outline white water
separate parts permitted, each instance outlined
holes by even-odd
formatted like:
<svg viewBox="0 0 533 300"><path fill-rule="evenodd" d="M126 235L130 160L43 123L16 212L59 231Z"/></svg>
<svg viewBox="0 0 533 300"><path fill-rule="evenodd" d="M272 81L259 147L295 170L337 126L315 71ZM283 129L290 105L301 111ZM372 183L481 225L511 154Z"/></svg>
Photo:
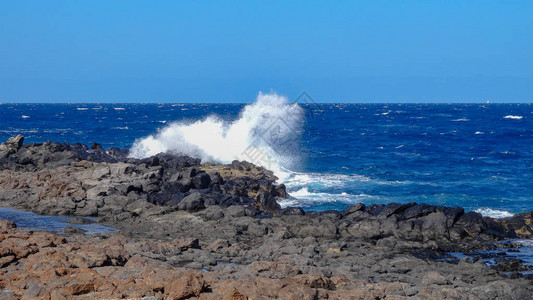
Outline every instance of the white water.
<svg viewBox="0 0 533 300"><path fill-rule="evenodd" d="M234 160L245 160L274 171L281 180L285 174L284 170L291 168L298 158L295 151L304 120L302 108L297 104L289 103L287 98L274 93L270 94L259 93L255 102L245 106L236 120L227 123L215 116L210 116L205 119L191 123L175 122L163 128L156 134L135 141L130 151L130 157L141 158L148 157L163 152L169 152L197 157L205 161L224 163L230 163Z"/></svg>
<svg viewBox="0 0 533 300"><path fill-rule="evenodd" d="M506 119L510 119L521 120L523 117L522 116L508 115L502 118Z"/></svg>
<svg viewBox="0 0 533 300"><path fill-rule="evenodd" d="M502 218L511 217L514 215L513 214L507 211L497 210L498 209L484 208L480 208L475 210L475 212L477 212L484 216L488 217L497 218Z"/></svg>
<svg viewBox="0 0 533 300"><path fill-rule="evenodd" d="M278 182L286 185L291 197L280 202L281 206L305 206L328 202L351 204L362 202L370 203L378 201L383 202L387 200L378 196L361 193L348 193L344 192L370 181L374 184L395 185L412 184L411 182L381 181L354 174L350 175L334 174L292 172L299 158L298 141L304 120L303 109L297 104L289 103L286 97L275 94L259 94L255 102L244 107L236 119L229 121L225 121L215 116L209 116L205 119L192 122L175 122L167 124L155 134L136 140L130 151L130 157L143 158L163 152L168 152L201 158L205 162L230 163L234 160L248 161L271 170L279 177ZM483 215L494 217L508 217L512 213L484 208L476 210ZM458 119L457 121L469 121L466 119ZM430 185L432 183L416 183Z"/></svg>

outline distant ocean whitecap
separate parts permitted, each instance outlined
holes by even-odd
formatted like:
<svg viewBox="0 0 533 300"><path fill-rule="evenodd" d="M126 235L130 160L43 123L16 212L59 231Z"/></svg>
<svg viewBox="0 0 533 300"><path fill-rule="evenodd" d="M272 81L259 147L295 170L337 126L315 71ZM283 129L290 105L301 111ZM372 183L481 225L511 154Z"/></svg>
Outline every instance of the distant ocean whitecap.
<svg viewBox="0 0 533 300"><path fill-rule="evenodd" d="M519 120L523 118L522 116L508 115L503 118L505 119L512 119Z"/></svg>

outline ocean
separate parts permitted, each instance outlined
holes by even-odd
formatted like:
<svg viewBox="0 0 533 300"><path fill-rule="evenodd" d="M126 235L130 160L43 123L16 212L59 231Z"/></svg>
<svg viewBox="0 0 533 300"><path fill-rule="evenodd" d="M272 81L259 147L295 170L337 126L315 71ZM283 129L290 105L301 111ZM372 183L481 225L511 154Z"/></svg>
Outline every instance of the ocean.
<svg viewBox="0 0 533 300"><path fill-rule="evenodd" d="M0 104L0 140L4 141L17 134L25 135L25 143L50 141L91 144L96 141L105 148L114 147L130 149L132 157L143 157L163 151L168 151L200 157L205 161L229 163L234 159L244 159L271 169L286 186L291 198L284 200L281 206L301 206L307 210L320 211L334 209L341 210L357 202L368 204L397 202L402 203L413 202L463 207L468 211L477 211L486 216L501 217L533 210L533 106L528 104L319 104L311 102L293 103L285 98L274 94L260 94L255 103L243 104Z"/></svg>

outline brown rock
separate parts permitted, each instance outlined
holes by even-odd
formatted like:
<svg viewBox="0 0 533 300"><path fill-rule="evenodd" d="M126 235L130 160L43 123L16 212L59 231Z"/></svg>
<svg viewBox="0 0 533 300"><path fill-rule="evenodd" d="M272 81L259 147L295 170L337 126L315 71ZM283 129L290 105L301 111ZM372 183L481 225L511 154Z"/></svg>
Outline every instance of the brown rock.
<svg viewBox="0 0 533 300"><path fill-rule="evenodd" d="M165 287L165 293L168 299L186 299L192 297L198 297L204 290L206 286L205 282L202 275L195 272L188 272L184 274L180 274L180 276L174 280Z"/></svg>

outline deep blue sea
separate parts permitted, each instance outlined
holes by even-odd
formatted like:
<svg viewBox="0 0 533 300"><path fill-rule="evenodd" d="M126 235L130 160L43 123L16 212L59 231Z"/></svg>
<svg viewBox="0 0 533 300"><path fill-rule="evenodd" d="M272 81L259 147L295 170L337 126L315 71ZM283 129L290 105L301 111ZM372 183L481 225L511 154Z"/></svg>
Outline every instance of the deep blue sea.
<svg viewBox="0 0 533 300"><path fill-rule="evenodd" d="M300 104L301 111L277 112L285 106L280 103L255 105L235 104L0 104L0 141L22 133L26 142L56 141L61 142L101 143L105 147L131 148L137 139L137 150L144 149L146 153L169 150L189 154L197 154L205 160L231 161L232 157L242 159L244 147L265 136L278 138L275 145L265 148L264 142L258 147L277 157L273 167L294 198L286 200L283 205L299 205L309 210L343 209L353 203L421 202L439 205L460 206L492 216L504 216L533 210L533 106L529 104Z"/></svg>

